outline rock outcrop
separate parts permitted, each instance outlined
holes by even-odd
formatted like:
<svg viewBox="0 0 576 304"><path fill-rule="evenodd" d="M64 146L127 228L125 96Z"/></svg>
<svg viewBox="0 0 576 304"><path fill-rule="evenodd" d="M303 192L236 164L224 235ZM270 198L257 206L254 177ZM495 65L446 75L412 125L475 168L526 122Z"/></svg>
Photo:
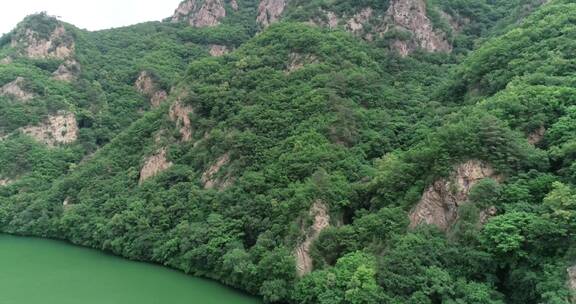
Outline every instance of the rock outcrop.
<svg viewBox="0 0 576 304"><path fill-rule="evenodd" d="M257 21L263 29L279 20L286 6L286 0L261 0L258 8Z"/></svg>
<svg viewBox="0 0 576 304"><path fill-rule="evenodd" d="M150 72L146 71L142 71L136 81L134 86L138 92L144 95L149 98L152 107L158 107L161 103L167 99L168 93L164 90L160 89L153 76Z"/></svg>
<svg viewBox="0 0 576 304"><path fill-rule="evenodd" d="M497 215L498 211L498 209L494 206L492 206L480 212L479 219L479 224L480 226L484 226L491 218Z"/></svg>
<svg viewBox="0 0 576 304"><path fill-rule="evenodd" d="M573 266L567 269L568 277L568 282L567 282L569 290L572 292L571 303L576 303L576 266Z"/></svg>
<svg viewBox="0 0 576 304"><path fill-rule="evenodd" d="M194 27L211 27L220 24L220 20L226 16L226 12L223 0L187 0L182 2L175 12L171 19L172 22L185 22Z"/></svg>
<svg viewBox="0 0 576 304"><path fill-rule="evenodd" d="M158 90L160 91L156 91L150 98L150 102L152 106L153 107L157 107L162 103L168 98L168 94L167 92L163 90Z"/></svg>
<svg viewBox="0 0 576 304"><path fill-rule="evenodd" d="M568 277L568 286L570 290L573 294L571 301L572 303L576 303L576 266L574 266L567 269Z"/></svg>
<svg viewBox="0 0 576 304"><path fill-rule="evenodd" d="M388 33L394 31L403 36L408 37L403 39L397 38L389 38L391 47L403 56L405 56L420 48L432 52L451 52L452 47L446 37L445 33L434 28L433 23L427 15L426 0L391 0L388 8L385 12L381 12L371 7L365 7L358 10L355 14L338 16L333 12L321 10L321 17L316 17L308 21L309 24L334 28L343 23L345 30L368 41L372 41L378 37L383 37ZM454 22L453 26L457 26L456 21L447 14L439 14L449 22ZM261 1L261 6L265 1Z"/></svg>
<svg viewBox="0 0 576 304"><path fill-rule="evenodd" d="M302 227L302 230L305 235L305 239L297 246L294 252L296 263L297 272L299 276L303 276L309 273L313 270L313 261L310 255L310 251L313 244L318 238L321 232L325 229L330 226L330 217L328 207L324 202L317 200L312 206L309 212L310 217L314 220L310 227Z"/></svg>
<svg viewBox="0 0 576 304"><path fill-rule="evenodd" d="M165 147L153 155L147 158L140 172L140 176L139 183L141 184L146 180L157 175L162 172L172 167L173 163L168 161L166 155L167 153Z"/></svg>
<svg viewBox="0 0 576 304"><path fill-rule="evenodd" d="M9 96L17 100L22 101L27 101L34 98L34 94L25 90L25 79L21 77L17 77L14 81L6 84L0 88L0 95L5 96Z"/></svg>
<svg viewBox="0 0 576 304"><path fill-rule="evenodd" d="M211 44L213 45L209 45L209 52L211 56L218 57L222 56L229 53L230 51L230 50L227 46L223 45Z"/></svg>
<svg viewBox="0 0 576 304"><path fill-rule="evenodd" d="M346 26L346 30L353 33L357 35L361 34L363 30L365 25L373 18L374 13L372 9L368 7L363 9L347 21Z"/></svg>
<svg viewBox="0 0 576 304"><path fill-rule="evenodd" d="M181 140L185 142L192 140L192 127L190 118L190 114L193 113L193 109L191 106L183 105L181 100L179 99L170 107L169 116L171 120L175 123L181 135Z"/></svg>
<svg viewBox="0 0 576 304"><path fill-rule="evenodd" d="M58 144L65 144L75 142L78 136L78 128L75 115L72 113L62 111L53 116L51 116L41 124L37 126L26 127L21 129L21 132L30 136L40 142L52 147Z"/></svg>
<svg viewBox="0 0 576 304"><path fill-rule="evenodd" d="M326 14L327 24L329 28L333 29L337 27L339 23L339 19L335 13L333 12L327 12Z"/></svg>
<svg viewBox="0 0 576 304"><path fill-rule="evenodd" d="M0 187L2 187L10 185L13 181L9 179L6 179L0 178Z"/></svg>
<svg viewBox="0 0 576 304"><path fill-rule="evenodd" d="M538 144L542 141L544 137L546 132L546 128L543 126L540 127L529 134L528 135L528 142L533 145L537 145Z"/></svg>
<svg viewBox="0 0 576 304"><path fill-rule="evenodd" d="M13 61L12 57L6 57L0 60L0 65L7 65L12 63Z"/></svg>
<svg viewBox="0 0 576 304"><path fill-rule="evenodd" d="M59 24L47 38L43 38L39 33L29 28L24 28L15 34L11 42L12 47L20 50L21 54L26 57L34 59L44 59L48 58L67 59L73 56L75 49L75 43L71 35L66 30L62 24Z"/></svg>
<svg viewBox="0 0 576 304"><path fill-rule="evenodd" d="M457 220L459 206L467 201L471 188L481 180L487 178L492 178L496 180L501 180L501 177L496 174L490 165L474 159L456 167L452 175L449 179L441 179L436 181L424 192L420 201L413 209L410 214L410 227L413 228L421 224L428 224L435 225L446 232Z"/></svg>
<svg viewBox="0 0 576 304"><path fill-rule="evenodd" d="M411 33L413 37L409 40L395 40L392 45L400 54L404 56L419 48L432 52L451 52L452 46L447 40L444 33L435 30L431 21L427 15L426 0L392 0L386 14L387 23L389 27L386 31L392 30L407 31Z"/></svg>
<svg viewBox="0 0 576 304"><path fill-rule="evenodd" d="M334 29L338 27L340 20L339 18L334 12L321 10L320 13L321 11L320 17L316 17L312 19L310 19L307 23L311 25L327 27L331 29Z"/></svg>
<svg viewBox="0 0 576 304"><path fill-rule="evenodd" d="M81 66L77 61L73 59L69 59L60 65L57 70L53 73L52 78L56 80L62 81L69 82L76 80L81 71Z"/></svg>
<svg viewBox="0 0 576 304"><path fill-rule="evenodd" d="M222 190L227 188L231 185L233 180L230 175L223 176L219 176L220 170L230 162L230 157L229 152L223 155L202 174L201 181L205 189L217 189Z"/></svg>
<svg viewBox="0 0 576 304"><path fill-rule="evenodd" d="M309 54L304 54L298 53L292 52L294 53L290 53L287 66L286 68L286 72L289 73L296 71L304 67L305 65L314 63L318 61L317 57L315 55Z"/></svg>
<svg viewBox="0 0 576 304"><path fill-rule="evenodd" d="M231 0L230 3L231 6L234 11L238 11L239 10L239 6L237 0Z"/></svg>

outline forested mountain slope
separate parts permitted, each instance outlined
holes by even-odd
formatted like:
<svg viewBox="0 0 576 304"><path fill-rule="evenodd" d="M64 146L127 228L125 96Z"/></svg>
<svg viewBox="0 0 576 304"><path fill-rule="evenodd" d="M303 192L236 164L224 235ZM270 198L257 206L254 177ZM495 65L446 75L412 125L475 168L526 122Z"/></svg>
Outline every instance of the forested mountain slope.
<svg viewBox="0 0 576 304"><path fill-rule="evenodd" d="M150 261L217 280L278 303L570 303L576 284L576 222L574 157L576 118L576 90L573 79L576 26L576 4L571 1L494 1L450 0L332 1L264 0L260 1L185 0L170 19L101 32L85 32L45 15L30 16L0 42L0 232L63 239L137 260Z"/></svg>

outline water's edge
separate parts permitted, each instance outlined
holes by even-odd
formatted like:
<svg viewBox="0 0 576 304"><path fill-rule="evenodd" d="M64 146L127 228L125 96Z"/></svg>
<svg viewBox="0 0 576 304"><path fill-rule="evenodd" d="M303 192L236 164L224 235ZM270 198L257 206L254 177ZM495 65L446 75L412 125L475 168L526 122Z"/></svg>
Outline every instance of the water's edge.
<svg viewBox="0 0 576 304"><path fill-rule="evenodd" d="M152 261L132 259L121 255L116 254L110 251L74 243L69 240L61 238L45 237L30 235L10 233L0 231L0 237L5 236L16 238L42 241L53 242L61 245L66 246L84 249L98 254L110 258L118 259L127 262L157 267L162 270L169 271L181 274L191 279L202 280L206 282L210 282L216 284L237 294L240 296L253 298L257 302L262 303L261 297L249 293L244 290L236 288L218 280L207 276L189 274L179 269L175 268Z"/></svg>

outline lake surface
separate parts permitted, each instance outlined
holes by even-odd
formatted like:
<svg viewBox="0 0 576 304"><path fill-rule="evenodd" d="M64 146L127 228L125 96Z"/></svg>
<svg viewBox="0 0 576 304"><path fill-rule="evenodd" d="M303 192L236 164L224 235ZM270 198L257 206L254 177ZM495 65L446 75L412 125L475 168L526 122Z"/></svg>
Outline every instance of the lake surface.
<svg viewBox="0 0 576 304"><path fill-rule="evenodd" d="M160 266L129 261L121 258L108 255L98 251L71 245L57 241L0 235L0 304L180 304L247 304L262 303L257 299L246 295L212 281L192 277Z"/></svg>

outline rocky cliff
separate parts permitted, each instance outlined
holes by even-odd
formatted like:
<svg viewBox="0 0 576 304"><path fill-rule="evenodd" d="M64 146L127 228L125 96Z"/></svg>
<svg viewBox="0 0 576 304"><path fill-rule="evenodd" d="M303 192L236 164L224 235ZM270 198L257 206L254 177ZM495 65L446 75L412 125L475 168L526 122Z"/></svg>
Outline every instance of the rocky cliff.
<svg viewBox="0 0 576 304"><path fill-rule="evenodd" d="M576 303L576 266L574 266L567 269L568 277L568 286L571 291L573 294L572 299L572 303Z"/></svg>
<svg viewBox="0 0 576 304"><path fill-rule="evenodd" d="M316 15L307 20L301 20L313 25L334 28L340 27L369 41L382 38L389 33L396 38L391 39L390 46L404 56L421 49L431 52L452 52L452 46L447 38L447 34L435 27L428 14L427 2L423 0L391 0L387 9L375 8L368 6L346 12L336 13L326 8L318 8ZM182 2L171 18L172 22L186 22L195 27L205 27L218 25L227 14L224 0L188 0ZM285 17L292 2L285 0L259 0L256 16L256 21L262 30ZM452 16L439 10L438 15L455 28L461 27ZM220 50L211 46L211 55L216 56L222 54ZM230 6L234 10L238 10L238 3L230 0ZM303 5L294 1L295 5Z"/></svg>
<svg viewBox="0 0 576 304"><path fill-rule="evenodd" d="M139 75L134 85L137 91L142 94L149 98L152 107L158 107L161 103L167 99L168 95L166 91L161 89L151 73L147 71L142 71Z"/></svg>
<svg viewBox="0 0 576 304"><path fill-rule="evenodd" d="M310 207L309 215L313 221L312 225L310 227L302 226L302 230L305 236L304 240L296 247L294 254L296 261L297 272L299 276L303 276L309 273L313 270L313 261L310 255L310 251L313 244L320 235L322 231L330 226L330 217L328 207L324 202L318 200Z"/></svg>
<svg viewBox="0 0 576 304"><path fill-rule="evenodd" d="M4 96L8 96L20 101L27 101L34 98L34 94L26 90L25 85L25 79L21 77L17 77L15 80L6 84L0 88L0 95Z"/></svg>
<svg viewBox="0 0 576 304"><path fill-rule="evenodd" d="M346 30L354 34L358 35L362 35L365 28L374 16L374 12L372 8L366 7L359 12L355 14L347 20L346 25ZM370 34L366 34L371 36L372 35Z"/></svg>
<svg viewBox="0 0 576 304"><path fill-rule="evenodd" d="M425 0L391 0L386 11L380 11L370 7L359 8L355 14L347 13L339 15L331 11L320 9L320 16L314 17L307 22L314 25L335 28L341 25L345 30L370 41L385 37L390 40L390 47L404 57L416 50L421 49L431 52L452 52L452 46L447 38L447 34L436 28L428 15L427 4ZM443 11L437 11L440 17L457 30L461 25L456 22L453 17Z"/></svg>
<svg viewBox="0 0 576 304"><path fill-rule="evenodd" d="M68 59L58 67L58 69L53 73L52 77L53 79L67 82L71 82L76 80L81 71L81 66L76 60L72 59Z"/></svg>
<svg viewBox="0 0 576 304"><path fill-rule="evenodd" d="M405 40L395 40L392 45L401 55L407 55L417 49L420 48L430 52L450 52L452 48L451 44L447 41L445 33L435 29L431 21L427 15L426 0L393 0L390 5L386 13L387 25L386 31L392 30L409 32L412 38Z"/></svg>
<svg viewBox="0 0 576 304"><path fill-rule="evenodd" d="M318 62L318 58L315 55L311 54L305 54L293 52L289 54L289 56L287 66L285 71L286 73L290 73L298 70L305 66L305 65L314 63Z"/></svg>
<svg viewBox="0 0 576 304"><path fill-rule="evenodd" d="M211 56L218 57L222 56L229 53L231 50L226 46L224 45L213 44L209 45L209 52Z"/></svg>
<svg viewBox="0 0 576 304"><path fill-rule="evenodd" d="M208 27L220 24L220 20L226 17L226 11L224 5L224 0L187 0L182 2L173 15L171 19L172 22L186 22L190 25L196 27ZM232 4L233 8L234 4Z"/></svg>
<svg viewBox="0 0 576 304"><path fill-rule="evenodd" d="M63 111L49 117L41 125L27 127L21 129L21 132L30 136L40 142L50 146L54 146L58 144L65 144L75 142L78 136L78 128L75 116L73 113Z"/></svg>
<svg viewBox="0 0 576 304"><path fill-rule="evenodd" d="M228 165L230 161L230 154L226 153L217 159L215 163L210 166L207 170L202 173L201 181L205 189L217 189L222 190L227 188L231 185L233 181L232 177L228 174L223 176L219 174L221 170L224 166Z"/></svg>
<svg viewBox="0 0 576 304"><path fill-rule="evenodd" d="M278 21L282 15L286 7L286 0L261 0L258 8L257 21L261 27L266 28L271 24Z"/></svg>
<svg viewBox="0 0 576 304"><path fill-rule="evenodd" d="M471 160L456 167L451 176L447 179L440 179L433 183L423 194L420 201L413 209L410 214L410 227L414 228L420 224L426 224L435 225L443 230L447 230L454 224L457 219L459 206L467 201L471 188L481 180L486 178L501 179L489 165L483 162L475 160ZM488 218L493 210L487 210L484 221Z"/></svg>
<svg viewBox="0 0 576 304"><path fill-rule="evenodd" d="M12 180L8 179L6 179L0 178L0 187L7 186L11 184L12 182Z"/></svg>
<svg viewBox="0 0 576 304"><path fill-rule="evenodd" d="M72 36L66 29L62 23L58 23L52 32L46 35L31 28L23 27L19 28L12 37L11 46L19 51L20 55L34 59L44 59L48 58L67 59L73 56L75 51L75 43Z"/></svg>
<svg viewBox="0 0 576 304"><path fill-rule="evenodd" d="M192 140L192 127L190 118L190 114L193 113L193 107L186 105L184 105L180 97L175 103L171 105L169 113L170 120L175 123L181 135L181 140L185 142Z"/></svg>
<svg viewBox="0 0 576 304"><path fill-rule="evenodd" d="M158 174L170 168L173 164L167 160L167 152L165 148L162 148L153 155L149 157L145 160L144 164L140 172L140 176L139 183L143 183L146 180L157 175Z"/></svg>
<svg viewBox="0 0 576 304"><path fill-rule="evenodd" d="M541 126L541 127L535 130L528 134L528 142L533 145L537 145L538 144L543 140L546 133L546 128L543 126Z"/></svg>

